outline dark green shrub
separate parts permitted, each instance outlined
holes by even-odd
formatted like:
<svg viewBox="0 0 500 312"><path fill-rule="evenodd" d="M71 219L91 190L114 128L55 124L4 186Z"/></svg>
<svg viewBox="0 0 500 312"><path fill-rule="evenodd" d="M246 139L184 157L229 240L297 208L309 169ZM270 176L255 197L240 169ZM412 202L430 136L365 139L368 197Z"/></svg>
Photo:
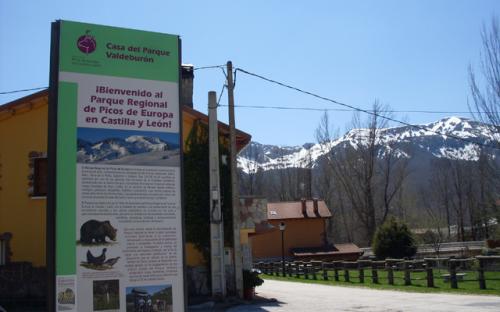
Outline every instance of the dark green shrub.
<svg viewBox="0 0 500 312"><path fill-rule="evenodd" d="M393 216L378 228L374 236L372 247L374 253L378 259L395 258L399 259L404 258L410 258L414 256L417 250L413 236L405 223L398 222Z"/></svg>
<svg viewBox="0 0 500 312"><path fill-rule="evenodd" d="M259 277L260 271L256 270L243 270L243 283L244 289L254 288L254 287L262 285L264 281L263 279Z"/></svg>

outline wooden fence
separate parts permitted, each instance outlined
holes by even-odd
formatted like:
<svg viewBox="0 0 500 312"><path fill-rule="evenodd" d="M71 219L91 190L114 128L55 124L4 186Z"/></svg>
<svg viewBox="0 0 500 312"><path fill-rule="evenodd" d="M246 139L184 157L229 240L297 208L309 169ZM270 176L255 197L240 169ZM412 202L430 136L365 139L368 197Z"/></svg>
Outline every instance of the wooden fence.
<svg viewBox="0 0 500 312"><path fill-rule="evenodd" d="M332 279L339 282L342 278L344 282L349 282L354 278L363 283L369 278L375 285L380 282L380 271L386 272L387 283L395 286L395 280L402 279L404 285L411 285L416 281L424 280L427 287L435 287L435 278L442 278L444 282L449 282L451 288L457 289L460 282L478 282L480 289L486 289L487 281L500 280L500 278L486 278L485 272L500 272L500 256L477 256L473 258L462 259L446 258L426 258L422 260L387 259L383 261L359 260L355 262L339 261L324 262L320 261L286 261L284 273L282 262L259 262L254 264L255 268L260 269L264 274L280 276L284 276L316 280L320 278L326 281ZM440 272L439 276L435 276L436 271ZM404 274L394 274L400 271Z"/></svg>

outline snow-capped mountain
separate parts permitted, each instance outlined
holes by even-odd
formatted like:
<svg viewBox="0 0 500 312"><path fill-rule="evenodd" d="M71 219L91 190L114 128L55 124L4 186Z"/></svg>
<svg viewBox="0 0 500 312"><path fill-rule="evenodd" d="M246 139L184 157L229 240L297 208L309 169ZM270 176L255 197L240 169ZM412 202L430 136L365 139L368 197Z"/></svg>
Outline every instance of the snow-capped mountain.
<svg viewBox="0 0 500 312"><path fill-rule="evenodd" d="M147 137L136 135L125 138L109 138L93 143L82 139L78 139L77 144L77 162L96 162L120 158L131 155L157 151L167 151L171 147L164 141L157 137Z"/></svg>
<svg viewBox="0 0 500 312"><path fill-rule="evenodd" d="M379 158L390 151L397 157L415 158L420 157L430 157L477 161L479 155L479 146L496 146L497 149L487 148L483 150L493 157L500 157L500 131L490 125L460 117L448 117L432 123L415 126L407 126L379 129L376 134L376 142ZM263 145L253 141L238 157L238 165L245 173L254 172L258 169L265 170L278 169L294 167L303 168L310 165L315 166L320 157L331 151L335 152L343 149L352 148L356 149L368 143L369 129L352 129L339 139L321 144L313 144L309 143L302 146L288 147L283 147L271 145Z"/></svg>

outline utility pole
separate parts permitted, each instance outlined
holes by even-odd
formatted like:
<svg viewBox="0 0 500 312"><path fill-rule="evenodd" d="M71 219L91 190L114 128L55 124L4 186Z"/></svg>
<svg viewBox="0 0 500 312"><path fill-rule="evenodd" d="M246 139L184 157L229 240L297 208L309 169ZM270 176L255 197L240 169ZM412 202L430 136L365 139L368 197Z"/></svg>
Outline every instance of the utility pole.
<svg viewBox="0 0 500 312"><path fill-rule="evenodd" d="M233 72L232 61L227 61L227 78L228 100L229 121L230 135L230 161L232 201L233 229L234 253L235 284L238 297L243 299L243 282L242 261L242 257L240 237L240 215L239 192L237 176L236 153L237 155L234 105L234 93Z"/></svg>
<svg viewBox="0 0 500 312"><path fill-rule="evenodd" d="M217 107L216 92L210 91L208 94L209 132L209 150L210 182L210 238L211 246L210 250L211 254L211 275L212 297L222 299L226 296L226 285L224 259L224 242L223 215L221 210L220 191L219 160L219 143L217 115Z"/></svg>

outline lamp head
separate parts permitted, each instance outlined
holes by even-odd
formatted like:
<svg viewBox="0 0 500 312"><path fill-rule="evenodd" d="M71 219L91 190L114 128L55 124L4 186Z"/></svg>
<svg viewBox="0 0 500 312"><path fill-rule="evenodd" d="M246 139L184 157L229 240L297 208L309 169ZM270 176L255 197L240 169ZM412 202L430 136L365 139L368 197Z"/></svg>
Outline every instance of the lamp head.
<svg viewBox="0 0 500 312"><path fill-rule="evenodd" d="M282 221L281 223L280 221L279 227L280 231L284 231L286 227L286 224Z"/></svg>

